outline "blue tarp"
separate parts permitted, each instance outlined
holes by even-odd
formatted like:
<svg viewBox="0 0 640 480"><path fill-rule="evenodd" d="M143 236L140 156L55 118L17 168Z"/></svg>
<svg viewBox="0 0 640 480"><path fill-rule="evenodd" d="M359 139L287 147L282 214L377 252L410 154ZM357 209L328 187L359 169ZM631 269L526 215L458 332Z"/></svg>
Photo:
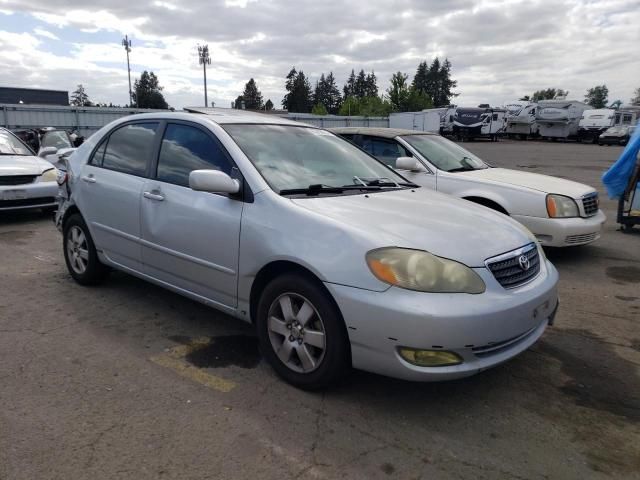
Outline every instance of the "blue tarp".
<svg viewBox="0 0 640 480"><path fill-rule="evenodd" d="M604 185L610 198L614 199L618 199L623 195L636 164L636 160L640 147L640 126L634 132L626 147L617 161L603 174L602 179Z"/></svg>

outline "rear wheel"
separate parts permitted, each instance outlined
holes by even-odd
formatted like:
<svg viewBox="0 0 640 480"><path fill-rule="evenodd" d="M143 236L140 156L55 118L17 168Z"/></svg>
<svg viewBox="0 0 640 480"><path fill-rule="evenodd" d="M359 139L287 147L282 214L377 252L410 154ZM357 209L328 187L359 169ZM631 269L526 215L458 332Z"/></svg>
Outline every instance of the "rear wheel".
<svg viewBox="0 0 640 480"><path fill-rule="evenodd" d="M99 261L96 249L87 226L82 217L78 214L72 214L64 224L63 233L64 258L69 272L74 279L79 283L83 285L94 285L103 281L108 272L107 267Z"/></svg>
<svg viewBox="0 0 640 480"><path fill-rule="evenodd" d="M259 341L263 354L278 374L288 382L297 387L305 389L317 389L326 387L334 383L350 371L350 360L348 336L340 313L320 283L298 274L286 274L271 281L265 288L260 298L257 310L257 324Z"/></svg>

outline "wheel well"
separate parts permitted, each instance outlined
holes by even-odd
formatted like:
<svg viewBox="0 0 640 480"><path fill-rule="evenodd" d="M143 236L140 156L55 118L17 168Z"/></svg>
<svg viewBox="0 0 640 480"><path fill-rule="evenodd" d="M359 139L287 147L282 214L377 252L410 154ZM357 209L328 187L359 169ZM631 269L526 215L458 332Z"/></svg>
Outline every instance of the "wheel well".
<svg viewBox="0 0 640 480"><path fill-rule="evenodd" d="M61 222L63 229L66 222L70 216L76 213L82 216L82 215L76 205L70 205L66 211L65 210L64 216Z"/></svg>
<svg viewBox="0 0 640 480"><path fill-rule="evenodd" d="M287 273L298 273L317 282L329 297L337 308L335 301L320 279L312 272L308 269L294 262L288 261L274 261L264 266L257 274L251 288L250 297L250 315L252 323L255 323L257 307L262 292L269 282L278 276Z"/></svg>
<svg viewBox="0 0 640 480"><path fill-rule="evenodd" d="M481 197L463 197L467 200L497 211L506 215L509 215L507 211L499 204L491 200Z"/></svg>

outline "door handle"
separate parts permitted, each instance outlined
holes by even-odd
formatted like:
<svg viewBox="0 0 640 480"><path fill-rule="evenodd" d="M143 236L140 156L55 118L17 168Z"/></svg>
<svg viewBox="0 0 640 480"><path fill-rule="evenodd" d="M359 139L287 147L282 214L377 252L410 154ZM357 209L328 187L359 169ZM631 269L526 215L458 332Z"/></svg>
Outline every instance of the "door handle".
<svg viewBox="0 0 640 480"><path fill-rule="evenodd" d="M82 180L88 183L96 183L96 178L92 175L94 174L90 174L90 175L81 177Z"/></svg>
<svg viewBox="0 0 640 480"><path fill-rule="evenodd" d="M146 198L157 201L162 201L165 199L164 195L160 194L161 193L148 192L144 192L143 195Z"/></svg>

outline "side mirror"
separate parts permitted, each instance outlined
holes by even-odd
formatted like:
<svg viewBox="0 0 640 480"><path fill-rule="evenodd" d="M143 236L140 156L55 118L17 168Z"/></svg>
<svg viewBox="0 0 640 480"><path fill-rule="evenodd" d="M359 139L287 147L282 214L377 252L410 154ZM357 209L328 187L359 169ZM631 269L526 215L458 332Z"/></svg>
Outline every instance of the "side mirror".
<svg viewBox="0 0 640 480"><path fill-rule="evenodd" d="M222 193L233 194L238 193L240 189L240 185L238 181L233 179L225 173L217 170L193 170L189 176L189 184L190 188L196 191L202 191L212 193Z"/></svg>
<svg viewBox="0 0 640 480"><path fill-rule="evenodd" d="M54 147L44 147L38 152L38 156L42 158L45 158L50 155L54 155L56 154L58 150Z"/></svg>
<svg viewBox="0 0 640 480"><path fill-rule="evenodd" d="M413 172L417 172L422 171L421 164L417 159L410 157L399 157L396 159L395 168L397 169L404 170L408 170Z"/></svg>

